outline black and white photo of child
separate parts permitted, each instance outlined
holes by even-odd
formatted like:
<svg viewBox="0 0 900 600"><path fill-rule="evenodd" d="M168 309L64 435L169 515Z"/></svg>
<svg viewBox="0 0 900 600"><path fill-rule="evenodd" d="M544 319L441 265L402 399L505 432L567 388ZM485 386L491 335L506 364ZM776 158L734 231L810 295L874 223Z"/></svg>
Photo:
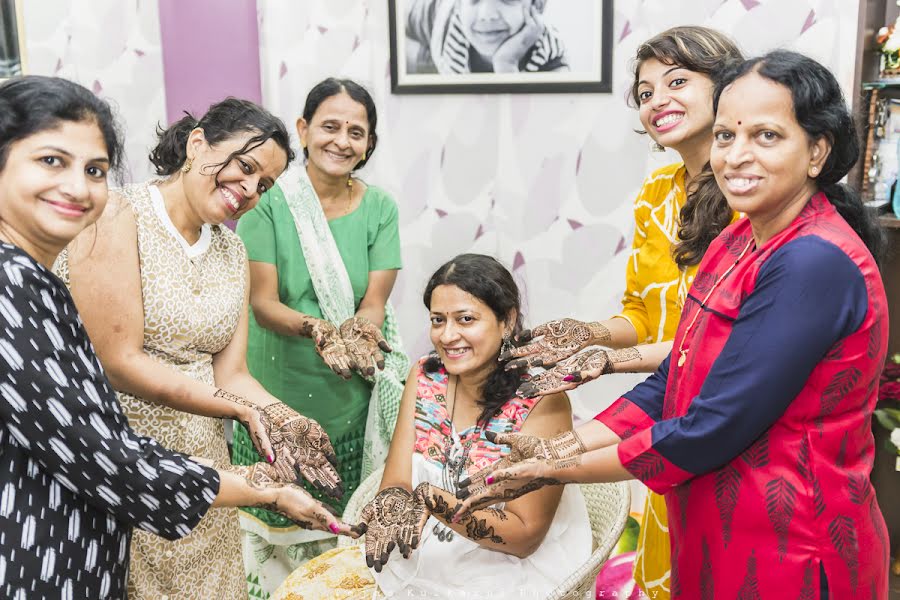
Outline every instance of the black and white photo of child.
<svg viewBox="0 0 900 600"><path fill-rule="evenodd" d="M407 43L407 72L411 74L523 73L536 72L569 71L565 45L557 32L544 18L544 10L548 0L407 0L405 27Z"/></svg>

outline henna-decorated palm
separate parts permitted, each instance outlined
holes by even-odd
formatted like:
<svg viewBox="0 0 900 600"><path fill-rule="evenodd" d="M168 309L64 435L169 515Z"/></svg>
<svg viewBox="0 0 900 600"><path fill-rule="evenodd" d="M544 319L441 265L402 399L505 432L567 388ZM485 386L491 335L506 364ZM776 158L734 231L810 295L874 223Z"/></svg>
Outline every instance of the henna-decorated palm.
<svg viewBox="0 0 900 600"><path fill-rule="evenodd" d="M274 465L280 480L292 480L290 471L292 467L315 487L331 497L338 498L343 496L342 483L336 469L337 458L334 449L324 429L315 420L302 416L282 402L276 402L266 406L260 410L260 415L266 427L276 458Z"/></svg>
<svg viewBox="0 0 900 600"><path fill-rule="evenodd" d="M546 395L573 389L587 382L609 373L613 372L613 363L607 351L597 348L591 348L559 362L556 366L532 377L520 385L516 392L519 397L528 398Z"/></svg>
<svg viewBox="0 0 900 600"><path fill-rule="evenodd" d="M516 336L516 342L522 344L503 353L500 357L501 361L510 360L505 369L524 371L532 367L543 367L548 368L563 360L572 356L584 348L594 343L599 343L608 339L608 330L598 323L587 323L568 318L564 318L539 325Z"/></svg>
<svg viewBox="0 0 900 600"><path fill-rule="evenodd" d="M345 379L350 379L352 374L351 365L351 360L346 347L339 331L334 325L327 321L314 318L309 330L310 336L314 341L314 345L317 352L329 368L338 375Z"/></svg>
<svg viewBox="0 0 900 600"><path fill-rule="evenodd" d="M280 476L275 466L264 463L257 463L249 466L222 464L214 465L221 471L227 471L241 476L253 487L257 489L273 488L276 492L275 502L256 505L260 507L281 514L302 528L320 530L359 538L362 532L358 529L340 521L323 505L311 497L309 493L293 483L285 483L280 480Z"/></svg>
<svg viewBox="0 0 900 600"><path fill-rule="evenodd" d="M421 538L421 533L429 516L425 500L429 493L421 484L414 492L398 487L389 487L382 490L362 509L361 520L366 532L365 551L367 565L380 573L390 554L397 545L404 557L408 557L411 550L416 548Z"/></svg>
<svg viewBox="0 0 900 600"><path fill-rule="evenodd" d="M380 329L367 319L363 317L351 317L342 323L339 330L349 361L349 366L364 376L371 376L375 374L375 369L383 369L385 360L382 352L392 352L391 348L384 338Z"/></svg>
<svg viewBox="0 0 900 600"><path fill-rule="evenodd" d="M581 439L575 431L568 431L548 439L525 434L499 434L488 431L484 435L492 443L509 446L510 451L508 455L475 473L461 482L456 497L463 499L484 494L490 486L488 479L492 477L496 480L496 473L525 462L534 461L552 461L571 458L584 453L586 449Z"/></svg>

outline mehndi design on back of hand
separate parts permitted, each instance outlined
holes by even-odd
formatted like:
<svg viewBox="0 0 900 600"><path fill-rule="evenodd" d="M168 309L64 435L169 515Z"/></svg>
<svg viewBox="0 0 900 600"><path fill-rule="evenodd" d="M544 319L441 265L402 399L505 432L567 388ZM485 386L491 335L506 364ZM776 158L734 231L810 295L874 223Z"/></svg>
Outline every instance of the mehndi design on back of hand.
<svg viewBox="0 0 900 600"><path fill-rule="evenodd" d="M547 322L517 336L516 341L523 344L506 352L500 357L501 361L510 360L505 369L524 371L532 367L551 367L560 361L568 358L588 346L611 341L611 334L605 326L596 322L589 323L567 318Z"/></svg>

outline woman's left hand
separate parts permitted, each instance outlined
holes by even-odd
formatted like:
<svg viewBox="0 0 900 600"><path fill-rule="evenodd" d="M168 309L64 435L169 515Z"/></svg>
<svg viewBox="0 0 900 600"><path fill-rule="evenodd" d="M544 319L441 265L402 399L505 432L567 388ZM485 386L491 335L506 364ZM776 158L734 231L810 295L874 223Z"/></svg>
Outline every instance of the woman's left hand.
<svg viewBox="0 0 900 600"><path fill-rule="evenodd" d="M373 376L376 369L383 369L385 364L382 352L392 352L391 348L384 338L379 328L373 323L364 317L354 316L343 322L339 329L340 335L350 360L350 367L364 376Z"/></svg>
<svg viewBox="0 0 900 600"><path fill-rule="evenodd" d="M343 496L342 482L336 470L337 460L334 449L324 429L314 420L301 415L282 402L275 402L260 409L260 415L268 431L270 440L275 453L275 467L286 464L292 465L308 482L324 493L334 498L339 498Z"/></svg>

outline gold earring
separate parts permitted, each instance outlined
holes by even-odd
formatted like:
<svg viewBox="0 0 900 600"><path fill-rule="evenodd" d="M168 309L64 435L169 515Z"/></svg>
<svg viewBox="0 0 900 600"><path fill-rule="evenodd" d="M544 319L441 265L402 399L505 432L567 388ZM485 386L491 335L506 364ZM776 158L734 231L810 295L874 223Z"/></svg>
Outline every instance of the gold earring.
<svg viewBox="0 0 900 600"><path fill-rule="evenodd" d="M185 160L185 161L180 170L181 170L182 174L186 174L191 170L192 166L193 159L189 157Z"/></svg>
<svg viewBox="0 0 900 600"><path fill-rule="evenodd" d="M361 159L363 161L365 161L367 157L367 151L364 151L364 152Z"/></svg>

